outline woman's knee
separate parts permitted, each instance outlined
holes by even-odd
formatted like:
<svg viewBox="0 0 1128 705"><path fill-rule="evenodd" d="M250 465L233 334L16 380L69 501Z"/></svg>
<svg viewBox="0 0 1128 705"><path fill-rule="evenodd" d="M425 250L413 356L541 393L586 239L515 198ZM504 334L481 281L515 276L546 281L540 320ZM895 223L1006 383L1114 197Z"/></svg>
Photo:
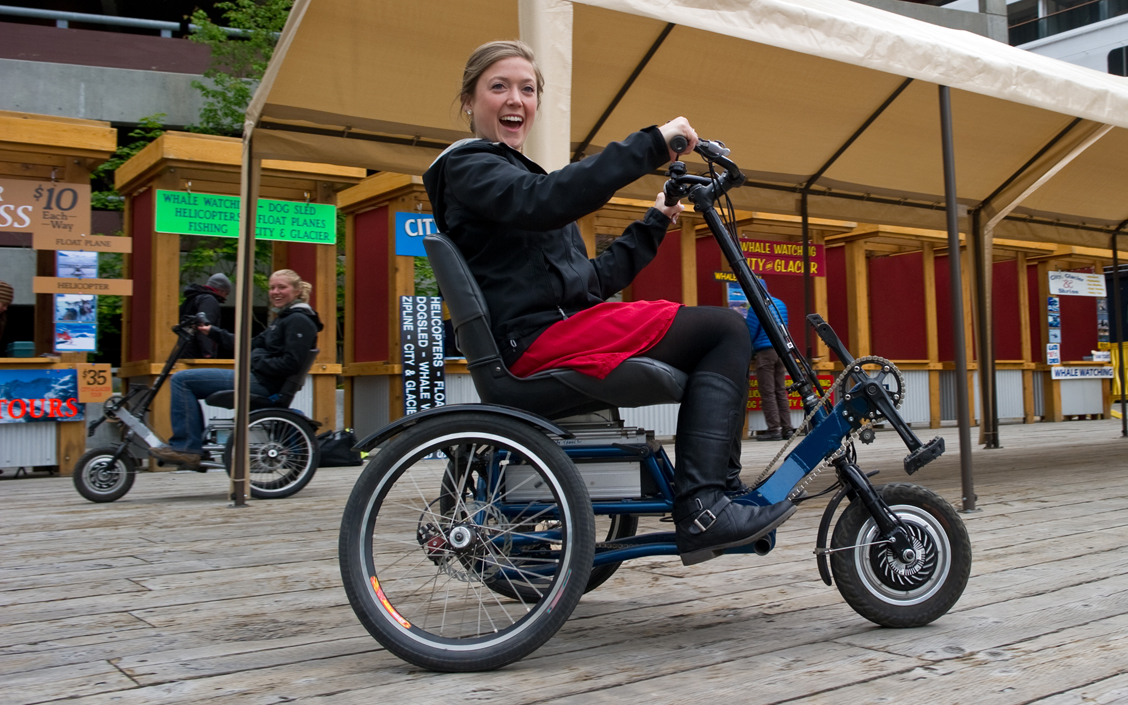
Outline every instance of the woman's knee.
<svg viewBox="0 0 1128 705"><path fill-rule="evenodd" d="M752 351L752 342L745 319L736 310L722 309L723 315L721 319L723 323L718 326L723 335L723 345L731 346L734 351L750 359Z"/></svg>

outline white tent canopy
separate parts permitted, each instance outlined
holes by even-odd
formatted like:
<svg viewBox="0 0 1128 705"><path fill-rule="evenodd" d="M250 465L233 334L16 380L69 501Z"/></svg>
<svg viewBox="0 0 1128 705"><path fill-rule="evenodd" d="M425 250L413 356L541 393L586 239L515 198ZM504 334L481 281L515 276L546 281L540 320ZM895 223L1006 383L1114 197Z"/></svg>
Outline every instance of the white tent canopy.
<svg viewBox="0 0 1128 705"><path fill-rule="evenodd" d="M1128 180L1122 167L1128 146L1128 80L1025 52L970 33L939 27L844 0L760 0L755 2L612 0L583 0L573 6L571 144L582 143L668 23L675 26L591 140L588 153L639 128L684 113L703 136L725 141L756 187L733 192L739 206L762 211L797 213L797 190L809 185L811 215L936 228L944 227L936 85L952 87L958 194L961 204L990 213L1015 205L1010 219L998 223L996 235L1107 247L1106 231L1128 219L1128 206L1119 199ZM322 161L419 174L448 143L467 135L455 98L465 58L480 42L519 35L516 0L434 0L424 3L396 3L383 0L298 0L265 80L248 112L248 132L255 130L254 154L262 157ZM908 77L913 80L813 185L808 183ZM625 190L623 196L652 197L662 181L656 176ZM1103 126L1113 126L1087 149L1073 153ZM1024 193L1054 168L1059 170L1034 191ZM1049 152L1021 170L1057 137Z"/></svg>
<svg viewBox="0 0 1128 705"><path fill-rule="evenodd" d="M703 137L725 141L750 184L731 193L737 208L797 214L803 201L809 215L866 222L948 229L951 243L957 243L955 201L946 201L938 93L950 94L955 171L955 199L974 214L976 250L989 253L992 235L1103 247L1128 220L1128 206L1121 197L1128 185L1128 81L1022 51L969 33L939 27L844 0L577 0L572 7L570 32L562 30L547 54L571 58L569 141L577 159L641 127L685 114ZM432 0L408 3L385 0L297 0L267 72L247 113L243 204L253 203L261 158L316 161L420 175L447 144L467 135L456 98L465 58L482 42L520 35L519 1L526 10L550 0ZM246 426L250 356L238 352L237 429ZM655 174L636 182L618 195L647 199L660 190L664 178ZM253 211L244 211L240 271L250 272ZM961 416L961 447L967 479L971 477L966 418ZM990 293L990 267L979 268L980 310ZM966 375L957 374L957 407L966 414ZM249 319L249 283L240 294L241 320ZM980 315L981 341L990 341L990 316ZM954 316L961 317L958 280L952 288ZM984 400L990 405L993 375L984 373ZM236 434L236 458L246 458L244 434ZM249 328L240 325L241 351L249 348ZM964 370L962 346L957 342L957 369ZM245 462L237 462L233 478L244 477Z"/></svg>

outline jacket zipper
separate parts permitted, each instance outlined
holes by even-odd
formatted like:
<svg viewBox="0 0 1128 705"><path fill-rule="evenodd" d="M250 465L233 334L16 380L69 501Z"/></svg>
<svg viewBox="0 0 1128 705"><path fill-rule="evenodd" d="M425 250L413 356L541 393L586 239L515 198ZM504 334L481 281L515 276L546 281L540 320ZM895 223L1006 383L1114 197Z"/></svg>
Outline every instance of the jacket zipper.
<svg viewBox="0 0 1128 705"><path fill-rule="evenodd" d="M567 320L568 318L567 314L564 312L560 306L558 306L557 309L561 315L563 320Z"/></svg>

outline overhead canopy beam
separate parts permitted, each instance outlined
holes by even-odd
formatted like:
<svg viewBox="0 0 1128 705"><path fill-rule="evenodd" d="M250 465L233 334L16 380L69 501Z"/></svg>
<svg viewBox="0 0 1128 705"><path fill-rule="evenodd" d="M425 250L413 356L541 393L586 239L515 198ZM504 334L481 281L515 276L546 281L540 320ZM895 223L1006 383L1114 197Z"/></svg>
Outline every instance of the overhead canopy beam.
<svg viewBox="0 0 1128 705"><path fill-rule="evenodd" d="M580 143L573 155L572 161L577 161L583 158L584 153L603 125L610 116L630 88L676 25L672 22L667 24L621 88L587 135Z"/></svg>
<svg viewBox="0 0 1128 705"><path fill-rule="evenodd" d="M810 189L841 156L898 97L913 82L913 78L907 78L900 85L862 124L842 145L818 171L807 180L803 186L804 189Z"/></svg>

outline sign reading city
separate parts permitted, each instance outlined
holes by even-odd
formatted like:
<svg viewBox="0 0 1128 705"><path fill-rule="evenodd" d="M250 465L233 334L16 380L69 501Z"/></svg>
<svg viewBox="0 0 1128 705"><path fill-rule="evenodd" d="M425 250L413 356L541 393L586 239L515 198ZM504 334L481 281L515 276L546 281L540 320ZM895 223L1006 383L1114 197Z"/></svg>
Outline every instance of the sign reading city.
<svg viewBox="0 0 1128 705"><path fill-rule="evenodd" d="M238 237L241 197L159 190L156 193L155 228L157 232L174 234L219 237ZM256 220L256 237L267 240L321 244L334 244L336 240L336 207L332 205L259 199Z"/></svg>
<svg viewBox="0 0 1128 705"><path fill-rule="evenodd" d="M413 212L396 212L395 239L397 256L410 256L423 257L427 256L422 240L424 236L439 232L432 215Z"/></svg>
<svg viewBox="0 0 1128 705"><path fill-rule="evenodd" d="M90 184L77 184L28 180L0 179L0 231L28 233L47 236L54 235L82 238L90 235Z"/></svg>
<svg viewBox="0 0 1128 705"><path fill-rule="evenodd" d="M1083 273L1063 271L1048 271L1050 294L1054 296L1066 295L1096 297L1103 298L1107 296L1104 276L1099 274Z"/></svg>
<svg viewBox="0 0 1128 705"><path fill-rule="evenodd" d="M743 254L752 272L760 275L775 274L802 276L804 267L803 253L803 245L799 243L756 240L742 238L740 244ZM811 275L817 277L825 277L825 253L822 245L809 243L808 248Z"/></svg>

